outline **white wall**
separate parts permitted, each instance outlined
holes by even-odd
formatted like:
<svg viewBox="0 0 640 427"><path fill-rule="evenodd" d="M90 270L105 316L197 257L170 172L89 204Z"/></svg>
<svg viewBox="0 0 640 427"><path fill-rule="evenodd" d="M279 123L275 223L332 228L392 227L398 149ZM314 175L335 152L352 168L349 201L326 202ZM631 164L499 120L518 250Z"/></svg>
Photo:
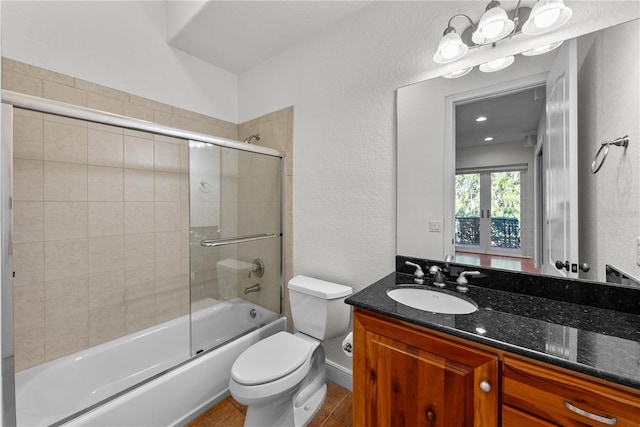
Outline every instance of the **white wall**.
<svg viewBox="0 0 640 427"><path fill-rule="evenodd" d="M2 53L6 57L154 100L236 123L237 119L237 76L169 46L166 42L164 1L8 1L2 2Z"/></svg>
<svg viewBox="0 0 640 427"><path fill-rule="evenodd" d="M472 11L483 13L477 2L422 1L418 2L376 2L330 29L298 44L239 76L239 120L244 121L290 105L295 105L294 124L294 244L295 274L306 274L349 284L358 290L393 270L394 265L396 226L395 200L396 194L395 89L442 73L447 67L436 67L431 58L448 20L454 13ZM638 2L573 2L575 21L559 37L573 36L632 18ZM442 214L442 174L430 174L435 196L428 192L415 195ZM424 172L441 170L443 154L441 146L415 159ZM438 243L438 253L442 253L442 243Z"/></svg>

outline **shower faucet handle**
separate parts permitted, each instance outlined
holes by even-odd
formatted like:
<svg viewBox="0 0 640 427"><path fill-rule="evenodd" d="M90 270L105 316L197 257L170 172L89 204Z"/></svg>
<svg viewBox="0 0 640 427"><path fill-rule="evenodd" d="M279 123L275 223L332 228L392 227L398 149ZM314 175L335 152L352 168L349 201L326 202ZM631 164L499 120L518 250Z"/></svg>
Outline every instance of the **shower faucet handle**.
<svg viewBox="0 0 640 427"><path fill-rule="evenodd" d="M415 267L416 269L414 273L414 276L417 278L421 278L425 276L425 275L420 265L417 264L409 261L405 261L405 265L407 265Z"/></svg>

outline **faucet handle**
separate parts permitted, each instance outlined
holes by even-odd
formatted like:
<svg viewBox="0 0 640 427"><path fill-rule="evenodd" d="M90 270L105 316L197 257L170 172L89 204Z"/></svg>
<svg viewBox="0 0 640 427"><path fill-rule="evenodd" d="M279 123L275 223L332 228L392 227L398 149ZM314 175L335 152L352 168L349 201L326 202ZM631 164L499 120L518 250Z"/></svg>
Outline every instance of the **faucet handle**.
<svg viewBox="0 0 640 427"><path fill-rule="evenodd" d="M460 291L464 292L468 290L467 285L468 283L467 276L479 276L481 273L478 271L462 271L456 280L457 286L456 288Z"/></svg>
<svg viewBox="0 0 640 427"><path fill-rule="evenodd" d="M421 278L425 275L420 265L417 264L409 261L405 261L405 265L407 265L415 267L416 269L414 273L414 276L417 278Z"/></svg>

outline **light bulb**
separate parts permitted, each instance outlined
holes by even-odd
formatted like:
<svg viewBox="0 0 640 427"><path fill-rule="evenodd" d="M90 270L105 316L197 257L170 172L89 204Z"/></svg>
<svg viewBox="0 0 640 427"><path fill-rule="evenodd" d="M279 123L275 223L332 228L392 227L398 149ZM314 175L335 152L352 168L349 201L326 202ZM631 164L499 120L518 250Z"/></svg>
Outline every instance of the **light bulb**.
<svg viewBox="0 0 640 427"><path fill-rule="evenodd" d="M546 10L534 17L534 22L537 27L543 29L549 27L555 23L558 19L560 15L560 11L557 7L552 9Z"/></svg>
<svg viewBox="0 0 640 427"><path fill-rule="evenodd" d="M492 39L496 37L503 31L504 27L504 23L500 21L497 22L489 23L482 28L482 32L484 36L488 39Z"/></svg>

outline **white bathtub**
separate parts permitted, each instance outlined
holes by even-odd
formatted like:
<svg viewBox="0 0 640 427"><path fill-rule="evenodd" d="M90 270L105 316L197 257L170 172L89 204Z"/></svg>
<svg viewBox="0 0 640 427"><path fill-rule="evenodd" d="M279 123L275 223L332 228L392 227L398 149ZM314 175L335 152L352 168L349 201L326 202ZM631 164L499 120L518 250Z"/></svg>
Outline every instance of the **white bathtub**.
<svg viewBox="0 0 640 427"><path fill-rule="evenodd" d="M85 426L136 426L169 426L182 424L227 394L230 368L239 354L255 342L286 328L286 319L261 307L238 298L201 309L193 313L193 351L229 342L190 360L190 316L188 315L26 370L16 374L16 394L18 427L45 426L65 420L61 425ZM80 415L74 418L67 418L83 411Z"/></svg>

